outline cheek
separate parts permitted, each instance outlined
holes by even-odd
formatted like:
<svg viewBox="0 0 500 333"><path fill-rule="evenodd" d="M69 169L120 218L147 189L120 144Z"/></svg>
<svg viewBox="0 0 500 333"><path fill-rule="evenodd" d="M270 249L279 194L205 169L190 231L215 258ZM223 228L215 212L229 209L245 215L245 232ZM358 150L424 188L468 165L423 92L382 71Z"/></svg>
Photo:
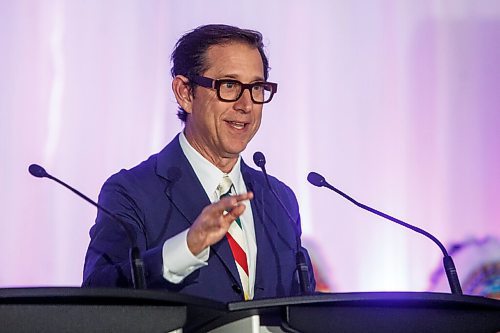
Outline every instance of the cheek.
<svg viewBox="0 0 500 333"><path fill-rule="evenodd" d="M219 102L216 96L214 95L209 95L205 98L204 97L203 102L201 106L204 111L212 110L217 108L217 105Z"/></svg>
<svg viewBox="0 0 500 333"><path fill-rule="evenodd" d="M261 107L259 111L258 109L255 114L255 117L256 131L260 126L262 118L262 109Z"/></svg>
<svg viewBox="0 0 500 333"><path fill-rule="evenodd" d="M208 91L207 89L200 89L196 90L195 98L193 100L193 109L197 111L199 112L197 113L205 113L211 109L213 109L216 104L217 104L218 100L215 94L215 92Z"/></svg>
<svg viewBox="0 0 500 333"><path fill-rule="evenodd" d="M218 101L211 99L205 99L197 104L196 110L199 128L200 127L206 128L209 131L213 131L218 126L217 124L223 111L222 111L220 106L218 105Z"/></svg>

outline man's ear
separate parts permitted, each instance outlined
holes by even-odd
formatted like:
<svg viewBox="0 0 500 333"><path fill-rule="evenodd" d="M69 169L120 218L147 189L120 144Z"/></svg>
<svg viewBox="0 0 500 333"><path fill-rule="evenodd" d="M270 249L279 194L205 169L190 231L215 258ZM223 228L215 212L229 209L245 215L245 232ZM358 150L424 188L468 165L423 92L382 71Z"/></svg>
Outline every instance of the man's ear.
<svg viewBox="0 0 500 333"><path fill-rule="evenodd" d="M188 113L191 113L192 109L193 94L191 88L189 84L189 79L182 75L178 75L173 78L172 84L172 89L178 104Z"/></svg>

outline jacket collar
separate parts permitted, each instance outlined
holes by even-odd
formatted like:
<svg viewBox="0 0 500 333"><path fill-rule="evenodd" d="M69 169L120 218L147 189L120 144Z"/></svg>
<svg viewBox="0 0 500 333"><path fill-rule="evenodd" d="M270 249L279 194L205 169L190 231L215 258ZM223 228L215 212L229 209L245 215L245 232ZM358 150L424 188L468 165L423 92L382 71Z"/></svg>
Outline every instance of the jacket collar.
<svg viewBox="0 0 500 333"><path fill-rule="evenodd" d="M171 202L186 220L186 227L191 226L194 222L205 206L212 204L208 197L189 162L181 150L178 134L157 156L156 174L168 181L164 192ZM232 276L233 281L237 281L241 289L242 288L239 276L232 252L226 237L210 247L211 254L217 257L225 268ZM242 174L244 169L249 168L242 162ZM247 183L247 178L243 175L246 184L252 184L252 182Z"/></svg>

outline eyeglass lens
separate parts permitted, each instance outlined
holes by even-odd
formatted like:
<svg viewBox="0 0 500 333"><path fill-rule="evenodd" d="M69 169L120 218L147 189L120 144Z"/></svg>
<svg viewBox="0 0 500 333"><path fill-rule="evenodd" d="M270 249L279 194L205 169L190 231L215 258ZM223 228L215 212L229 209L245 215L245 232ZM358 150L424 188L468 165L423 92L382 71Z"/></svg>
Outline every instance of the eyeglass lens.
<svg viewBox="0 0 500 333"><path fill-rule="evenodd" d="M242 91L242 85L237 82L231 81L229 82L222 82L219 89L220 97L225 100L231 101L235 101L241 97ZM255 102L259 102L263 103L268 101L271 97L272 93L272 88L269 84L263 83L254 83L250 89L252 98Z"/></svg>

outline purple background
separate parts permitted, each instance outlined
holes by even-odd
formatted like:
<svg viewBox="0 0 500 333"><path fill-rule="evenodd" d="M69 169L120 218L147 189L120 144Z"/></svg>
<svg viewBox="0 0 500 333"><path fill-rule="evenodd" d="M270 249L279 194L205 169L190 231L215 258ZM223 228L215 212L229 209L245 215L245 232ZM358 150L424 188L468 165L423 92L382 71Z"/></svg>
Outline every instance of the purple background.
<svg viewBox="0 0 500 333"><path fill-rule="evenodd" d="M227 23L263 32L271 65L270 80L279 83L279 91L272 103L265 106L262 127L243 155L250 164L253 151L260 150L266 154L269 172L289 184L297 194L301 208L305 240L334 291L426 290L430 274L442 259L439 250L430 241L358 209L335 194L309 185L305 178L311 169L322 173L333 184L363 202L430 231L447 244L473 237L500 236L500 2L494 0L346 1L97 1L79 0L14 1L0 0L0 201L2 217L0 224L0 286L79 286L90 227L96 210L58 185L29 176L27 166L34 161L95 199L104 180L123 167L130 168L162 148L182 127L175 115L176 103L170 89L170 52L181 34L201 24Z"/></svg>

